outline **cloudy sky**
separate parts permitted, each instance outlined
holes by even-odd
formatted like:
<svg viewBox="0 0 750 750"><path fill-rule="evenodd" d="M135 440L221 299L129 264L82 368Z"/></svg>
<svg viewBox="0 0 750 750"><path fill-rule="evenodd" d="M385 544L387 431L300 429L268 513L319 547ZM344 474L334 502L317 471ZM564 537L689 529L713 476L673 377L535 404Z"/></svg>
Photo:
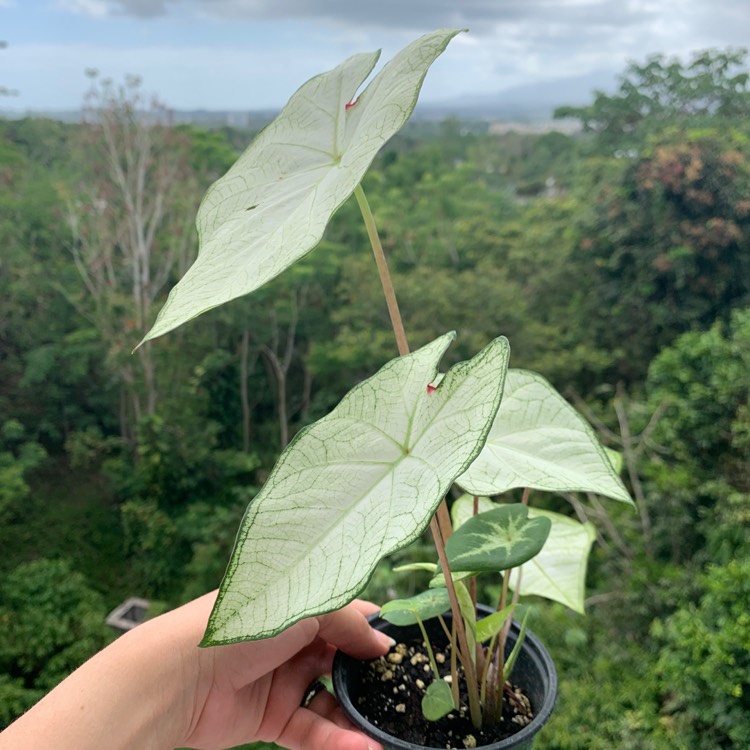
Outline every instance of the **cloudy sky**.
<svg viewBox="0 0 750 750"><path fill-rule="evenodd" d="M750 45L750 0L0 0L0 39L8 46L0 50L0 86L18 91L17 96L0 98L0 109L28 110L77 109L86 86L84 70L91 67L116 80L130 73L142 76L146 90L157 94L175 109L262 109L280 107L300 84L356 52L383 49L383 61L421 33L443 26L469 28L471 33L457 37L429 72L421 101L436 102L467 94L491 96L505 89L553 80L621 72L628 60L642 61L655 52L687 58L692 50L735 47Z"/></svg>

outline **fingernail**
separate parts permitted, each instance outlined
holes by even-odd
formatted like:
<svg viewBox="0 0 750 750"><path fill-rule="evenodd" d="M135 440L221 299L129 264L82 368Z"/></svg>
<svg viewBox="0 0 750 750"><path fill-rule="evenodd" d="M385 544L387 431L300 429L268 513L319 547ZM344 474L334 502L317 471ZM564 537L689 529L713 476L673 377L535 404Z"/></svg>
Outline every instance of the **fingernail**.
<svg viewBox="0 0 750 750"><path fill-rule="evenodd" d="M380 631L375 631L377 634L377 636L381 643L388 648L392 648L396 645L396 641L390 637L386 634Z"/></svg>

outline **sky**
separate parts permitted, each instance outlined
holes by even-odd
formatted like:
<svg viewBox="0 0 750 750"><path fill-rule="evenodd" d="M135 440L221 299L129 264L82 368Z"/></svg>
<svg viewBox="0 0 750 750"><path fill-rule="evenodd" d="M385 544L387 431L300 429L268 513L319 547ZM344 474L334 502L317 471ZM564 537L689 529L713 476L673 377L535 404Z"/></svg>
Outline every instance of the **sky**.
<svg viewBox="0 0 750 750"><path fill-rule="evenodd" d="M470 29L457 37L429 72L420 101L435 104L461 96L495 96L504 90L558 80L562 88L568 79L618 75L630 61L643 62L655 52L687 59L696 50L750 45L750 0L0 0L0 39L7 45L0 50L0 86L16 92L0 99L0 109L20 111L78 110L88 83L84 71L94 68L103 76L119 81L132 74L142 77L144 90L155 94L172 109L259 110L279 108L302 83L356 53L382 49L381 63L422 33L445 26Z"/></svg>

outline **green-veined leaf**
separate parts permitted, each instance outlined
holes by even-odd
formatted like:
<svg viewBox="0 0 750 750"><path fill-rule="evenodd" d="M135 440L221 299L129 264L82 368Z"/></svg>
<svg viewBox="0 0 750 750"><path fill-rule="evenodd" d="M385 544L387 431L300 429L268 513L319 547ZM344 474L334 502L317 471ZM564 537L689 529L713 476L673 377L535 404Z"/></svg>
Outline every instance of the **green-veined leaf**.
<svg viewBox="0 0 750 750"><path fill-rule="evenodd" d="M260 493L248 506L203 642L210 645L273 635L299 619L332 610L348 602L363 589L379 560L417 538L457 475L465 470L483 444L499 404L508 357L507 339L497 338L471 360L452 367L434 392L426 387L434 380L439 360L454 336L447 334L414 353L391 361L372 377L356 386L329 415L301 431L281 456Z"/></svg>
<svg viewBox="0 0 750 750"><path fill-rule="evenodd" d="M592 430L583 419L544 378L534 373L521 370L509 370L503 400L484 449L457 483L467 492L476 495L496 495L513 488L524 487L555 492L578 491L591 492L632 504L632 500Z"/></svg>
<svg viewBox="0 0 750 750"><path fill-rule="evenodd" d="M472 517L453 533L446 543L446 552L452 570L460 571L465 570L493 572L514 568L522 564L538 553L542 548L549 532L550 522L544 518L530 518L527 506L520 504L506 504Z"/></svg>
<svg viewBox="0 0 750 750"><path fill-rule="evenodd" d="M199 257L174 289L144 341L161 335L208 310L254 290L281 273L317 245L331 216L354 191L380 148L405 124L412 112L428 68L460 30L441 29L425 35L403 49L381 70L353 103L355 95L376 64L380 52L354 55L331 71L312 78L294 94L277 118L261 132L230 170L210 188L199 209L197 223L200 241Z"/></svg>
<svg viewBox="0 0 750 750"><path fill-rule="evenodd" d="M614 470L619 476L623 470L624 462L624 458L622 452L614 450L605 446L604 449L605 453L613 467Z"/></svg>
<svg viewBox="0 0 750 750"><path fill-rule="evenodd" d="M585 583L588 558L595 535L595 528L590 522L581 523L564 515L529 507L529 518L546 517L551 523L549 535L541 551L521 567L520 594L541 596L561 603L580 613L584 613ZM451 511L454 529L473 516L473 496L463 495L452 503ZM480 513L503 506L485 497L478 497ZM512 588L517 589L518 575L513 574L510 583Z"/></svg>

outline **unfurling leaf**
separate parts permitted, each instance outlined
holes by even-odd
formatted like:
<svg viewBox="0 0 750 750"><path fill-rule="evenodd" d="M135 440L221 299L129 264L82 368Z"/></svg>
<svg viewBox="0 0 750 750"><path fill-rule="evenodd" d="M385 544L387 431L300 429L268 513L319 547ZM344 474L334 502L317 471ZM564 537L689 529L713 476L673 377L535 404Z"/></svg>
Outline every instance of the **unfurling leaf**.
<svg viewBox="0 0 750 750"><path fill-rule="evenodd" d="M502 630L509 616L511 616L516 607L516 604L510 604L502 609L478 620L476 626L476 640L481 643L488 641Z"/></svg>

